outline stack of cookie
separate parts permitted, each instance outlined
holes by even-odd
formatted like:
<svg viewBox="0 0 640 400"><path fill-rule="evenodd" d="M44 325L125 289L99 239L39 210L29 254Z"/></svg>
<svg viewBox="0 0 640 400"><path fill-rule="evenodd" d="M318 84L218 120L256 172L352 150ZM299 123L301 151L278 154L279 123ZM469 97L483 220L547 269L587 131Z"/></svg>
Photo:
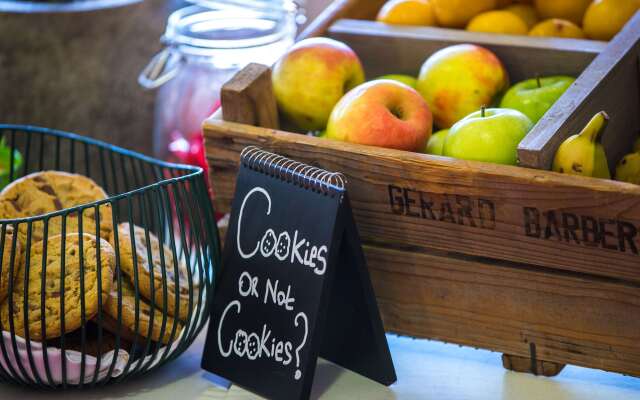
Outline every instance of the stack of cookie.
<svg viewBox="0 0 640 400"><path fill-rule="evenodd" d="M198 294L197 282L175 250L161 243L154 234L143 228L125 223L115 226L109 202L86 208L79 212L56 214L27 223L21 221L14 232L13 225L0 226L5 234L4 245L0 249L0 323L2 329L32 340L43 341L69 335L80 328L82 321L100 321L103 328L123 338L140 342L146 338L166 344L179 338L183 325L195 308ZM107 199L105 191L92 180L84 176L56 171L46 171L31 174L13 182L0 192L0 219L12 219L39 216ZM92 343L94 330L88 329L86 343ZM13 283L13 291L9 297L9 283Z"/></svg>

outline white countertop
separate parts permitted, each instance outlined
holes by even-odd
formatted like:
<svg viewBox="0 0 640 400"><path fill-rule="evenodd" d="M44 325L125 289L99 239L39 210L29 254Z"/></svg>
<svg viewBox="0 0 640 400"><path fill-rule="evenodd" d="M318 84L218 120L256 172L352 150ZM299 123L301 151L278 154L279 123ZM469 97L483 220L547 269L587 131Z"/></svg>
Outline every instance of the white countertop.
<svg viewBox="0 0 640 400"><path fill-rule="evenodd" d="M621 400L640 399L640 379L599 371L569 366L556 378L538 377L506 371L502 368L500 354L430 341L387 335L399 381L388 388L322 360L317 368L312 398L344 400L366 399L475 400ZM202 334L197 342L184 354L174 362L149 375L120 384L91 390L60 392L39 392L14 386L0 384L0 400L48 400L52 399L79 400L116 399L183 400L197 399L202 400L233 400L256 399L257 397L235 386L228 391L215 384L216 378L199 368L203 341Z"/></svg>

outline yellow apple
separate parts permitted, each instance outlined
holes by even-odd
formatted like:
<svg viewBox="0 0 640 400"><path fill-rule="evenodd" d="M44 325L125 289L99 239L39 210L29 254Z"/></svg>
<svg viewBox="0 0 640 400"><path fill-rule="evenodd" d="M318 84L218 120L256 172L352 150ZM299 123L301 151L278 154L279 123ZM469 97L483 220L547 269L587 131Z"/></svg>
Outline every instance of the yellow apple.
<svg viewBox="0 0 640 400"><path fill-rule="evenodd" d="M297 127L304 130L321 130L325 128L330 114L335 105L345 93L364 81L364 73L360 60L352 49L342 42L327 38L312 38L300 41L278 60L273 69L272 80L274 92L280 112Z"/></svg>
<svg viewBox="0 0 640 400"><path fill-rule="evenodd" d="M368 82L353 89L344 96L335 107L331 114L327 128L326 138L354 143L412 151L423 151L432 131L432 115L425 101L416 90L402 83L391 80L382 79Z"/></svg>
<svg viewBox="0 0 640 400"><path fill-rule="evenodd" d="M483 106L490 106L500 93L508 87L509 81L506 69L496 55L488 49L473 44L460 44L441 49L430 56L422 65L418 79L417 89L424 98L433 114L435 125L441 129L450 128L454 123Z"/></svg>
<svg viewBox="0 0 640 400"><path fill-rule="evenodd" d="M535 8L542 19L558 18L571 21L575 24L580 24L587 9L592 2L592 0L535 0Z"/></svg>

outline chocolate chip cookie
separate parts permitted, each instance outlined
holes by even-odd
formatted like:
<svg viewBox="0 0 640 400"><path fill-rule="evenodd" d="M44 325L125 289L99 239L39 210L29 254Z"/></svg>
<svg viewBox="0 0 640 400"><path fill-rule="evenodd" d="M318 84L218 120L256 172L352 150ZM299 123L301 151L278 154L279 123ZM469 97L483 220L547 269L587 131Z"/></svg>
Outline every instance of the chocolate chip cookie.
<svg viewBox="0 0 640 400"><path fill-rule="evenodd" d="M154 341L160 341L165 344L169 343L172 338L172 332L175 325L175 332L172 340L176 340L181 332L182 324L156 308L152 308L141 296L136 296L135 287L126 279L122 279L121 292L121 314L122 327L139 335L146 338L150 338ZM105 313L117 320L119 315L118 310L118 286L117 282L113 282L112 289L105 307ZM116 328L114 332L117 335L123 333L118 331L116 322ZM138 308L136 313L136 297L138 297ZM111 328L107 325L102 325L106 330ZM164 320L164 332L161 332ZM136 327L136 314L138 323Z"/></svg>
<svg viewBox="0 0 640 400"><path fill-rule="evenodd" d="M120 264L123 272L128 276L130 282L134 284L134 265L137 265L138 285L141 294L148 300L154 300L154 306L165 311L170 315L183 321L188 318L189 296L189 286L187 265L180 259L177 266L178 275L175 274L175 262L172 250L167 246L162 244L154 234L150 232L148 243L144 228L134 225L132 238L129 223L122 223L117 226L118 235ZM194 289L192 299L192 309L196 306L198 295L196 278L192 276L192 285ZM165 309L164 302L164 293L165 287L163 277L163 270L161 254L164 260L166 279L167 303ZM151 292L152 271L153 269L153 297ZM112 234L111 243L115 248L115 238ZM178 310L176 306L176 298L178 302ZM131 250L135 247L135 253Z"/></svg>
<svg viewBox="0 0 640 400"><path fill-rule="evenodd" d="M129 352L131 348L131 343L121 337L118 342L116 335L104 329L102 330L100 340L98 339L99 335L99 326L91 321L86 324L85 336L83 340L81 329L65 335L64 339L65 349L80 352L84 351L84 353L95 357L99 354L104 355L117 348ZM56 338L47 340L47 346L62 348L62 338Z"/></svg>
<svg viewBox="0 0 640 400"><path fill-rule="evenodd" d="M64 332L69 333L79 328L82 323L82 301L84 297L84 310L85 322L94 317L98 312L98 296L102 297L103 307L109 296L113 279L115 263L114 250L108 242L89 234L67 234L65 238L61 235L50 237L46 240L35 244L30 248L28 265L24 261L18 272L12 295L13 328L17 335L25 337L25 311L27 316L29 338L35 340L51 339L62 335L62 320L64 317ZM0 306L0 320L4 330L9 330L10 312L9 297ZM44 310L45 334L43 334L41 317ZM61 297L64 297L64 309L61 309ZM23 309L27 293L27 310ZM44 292L44 308L40 301ZM83 277L84 286L81 291L81 277ZM29 286L25 288L25 276ZM65 288L61 289L61 279ZM42 252L46 247L46 255ZM100 285L98 279L100 273Z"/></svg>
<svg viewBox="0 0 640 400"><path fill-rule="evenodd" d="M108 198L103 189L92 180L84 176L57 171L44 171L31 174L12 182L0 192L0 219L11 219L36 216L45 214L76 206L83 205ZM110 204L100 205L99 237L103 239L108 239L112 229L112 217ZM91 207L82 211L82 232L96 235L96 221L95 208ZM48 220L48 236L53 236L61 233L63 217L59 216ZM31 244L44 238L44 221L35 221L32 226ZM66 216L66 233L78 232L79 223L78 212ZM26 243L28 223L20 223L19 228L19 236L24 248Z"/></svg>
<svg viewBox="0 0 640 400"><path fill-rule="evenodd" d="M15 242L15 249L13 249L14 235L14 231L12 226L7 226L5 229L4 243L0 255L1 253L2 260L0 264L0 303L4 300L8 294L10 279L11 278L15 279L18 270L21 264L21 246L20 242L16 237ZM13 273L11 273L11 268L13 264ZM2 229L0 225L0 234Z"/></svg>
<svg viewBox="0 0 640 400"><path fill-rule="evenodd" d="M124 325L124 322L119 325L117 320L110 315L105 312L101 314L99 320L96 316L93 321L97 325L101 325L104 331L108 331L118 335L121 339L130 343L143 343L146 339L137 334L131 329ZM112 289L116 288L117 282L112 283ZM113 313L117 315L117 310ZM116 305L117 308L117 302Z"/></svg>

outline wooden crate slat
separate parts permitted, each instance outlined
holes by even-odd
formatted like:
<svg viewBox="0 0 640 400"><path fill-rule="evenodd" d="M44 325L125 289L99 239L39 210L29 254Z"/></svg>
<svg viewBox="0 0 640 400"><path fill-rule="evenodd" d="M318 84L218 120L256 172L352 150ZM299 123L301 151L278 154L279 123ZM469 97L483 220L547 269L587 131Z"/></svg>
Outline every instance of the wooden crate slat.
<svg viewBox="0 0 640 400"><path fill-rule="evenodd" d="M578 365L636 375L640 375L640 348L637 344L640 337L640 321L631 317L640 310L640 289L635 286L544 271L537 271L524 267L504 267L448 257L444 255L400 251L365 245L365 252L386 329L408 335L425 337L528 357L531 342L535 343L537 356L541 360Z"/></svg>
<svg viewBox="0 0 640 400"><path fill-rule="evenodd" d="M207 135L207 153L214 172L220 171L230 178L236 173L239 150L248 145L257 145L292 158L328 169L341 171L347 176L355 215L363 240L391 245L441 250L499 260L504 260L640 282L640 186L609 181L576 177L522 168L471 162L325 140L307 136L211 120L205 124ZM216 191L217 205L226 211L233 195L233 186L227 182L222 188L213 183ZM420 201L433 204L421 208Z"/></svg>
<svg viewBox="0 0 640 400"><path fill-rule="evenodd" d="M473 43L490 49L503 61L509 73L512 83L537 76L555 75L580 75L596 56L606 48L606 42L572 39L536 38L517 36L486 34L449 29L426 27L396 26L367 21L343 19L338 21L329 28L326 35L349 44L359 56L365 67L368 78L390 73L405 73L416 76L421 66L428 56L442 48L461 43ZM381 60L394 60L391 62L381 62Z"/></svg>
<svg viewBox="0 0 640 400"><path fill-rule="evenodd" d="M469 42L484 46L495 52L505 65L512 83L537 76L562 75L579 76L605 46L602 42L585 41L588 45L578 47L562 46L551 48L544 46L534 46L529 42L513 35L514 43L491 40L470 40L469 33L464 31L417 27L398 29L387 25L364 21L340 20L329 31L329 37L348 43L360 57L369 79L391 73L405 73L416 77L423 62L435 51L456 44ZM380 60L393 60L393 62L380 62ZM379 26L381 31L373 30Z"/></svg>
<svg viewBox="0 0 640 400"><path fill-rule="evenodd" d="M222 110L223 120L270 128L279 128L277 105L271 81L271 71L269 67L255 63L251 63L235 75L233 79L223 85L221 91L221 102L226 105Z"/></svg>

